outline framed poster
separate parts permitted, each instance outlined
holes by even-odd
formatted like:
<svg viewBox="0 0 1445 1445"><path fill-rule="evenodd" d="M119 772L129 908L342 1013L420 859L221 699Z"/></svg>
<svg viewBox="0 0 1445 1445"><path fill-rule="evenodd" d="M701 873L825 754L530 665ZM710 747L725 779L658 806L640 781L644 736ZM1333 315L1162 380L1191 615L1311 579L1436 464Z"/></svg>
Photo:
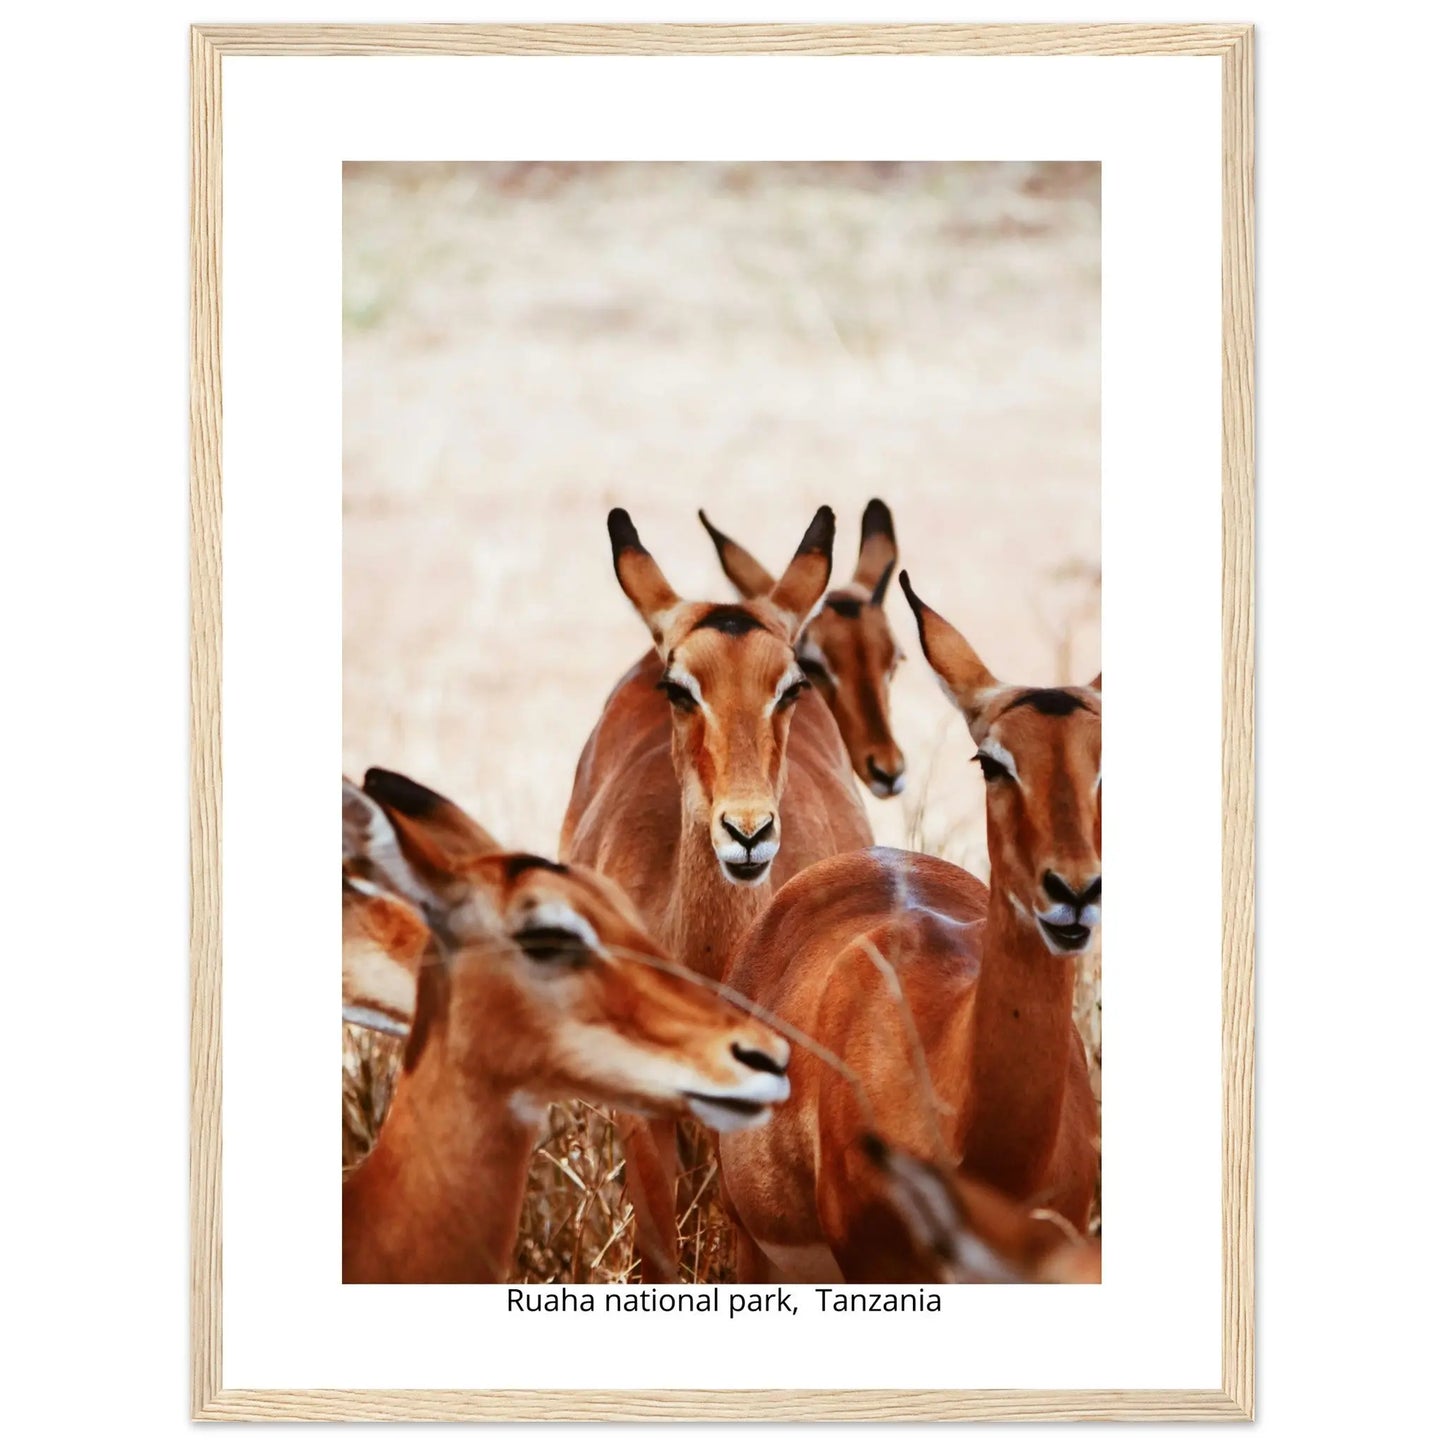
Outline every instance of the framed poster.
<svg viewBox="0 0 1445 1445"><path fill-rule="evenodd" d="M197 1418L1249 1418L1252 1413L1252 69L1244 26L199 27L193 31L193 1407ZM343 1169L334 1157L336 961L342 961ZM338 949L333 859L336 773L343 772L343 927ZM1107 1031L1101 933L1103 852L1112 859ZM1102 654L1114 705L1102 729Z"/></svg>

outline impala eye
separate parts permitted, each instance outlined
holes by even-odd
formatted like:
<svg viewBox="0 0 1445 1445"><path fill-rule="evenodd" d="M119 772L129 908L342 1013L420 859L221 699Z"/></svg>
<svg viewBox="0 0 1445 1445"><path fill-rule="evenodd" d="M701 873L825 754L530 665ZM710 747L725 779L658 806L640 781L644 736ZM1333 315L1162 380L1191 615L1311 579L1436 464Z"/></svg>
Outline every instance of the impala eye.
<svg viewBox="0 0 1445 1445"><path fill-rule="evenodd" d="M822 662L815 658L807 655L798 655L797 660L798 664L806 676L812 681L825 684L831 681L827 668Z"/></svg>
<svg viewBox="0 0 1445 1445"><path fill-rule="evenodd" d="M806 676L796 681L779 696L775 711L783 711L796 703L802 692L812 686Z"/></svg>
<svg viewBox="0 0 1445 1445"><path fill-rule="evenodd" d="M977 752L972 759L978 763L986 783L1002 780L1009 779L1013 776L1007 768L996 759L989 755L982 752Z"/></svg>
<svg viewBox="0 0 1445 1445"><path fill-rule="evenodd" d="M579 967L589 962L593 954L589 942L571 930L553 926L535 926L523 929L513 934L513 940L529 959L542 964L563 964Z"/></svg>
<svg viewBox="0 0 1445 1445"><path fill-rule="evenodd" d="M667 677L663 677L657 685L659 690L663 692L672 706L680 711L687 713L695 711L698 705L697 700L690 690Z"/></svg>

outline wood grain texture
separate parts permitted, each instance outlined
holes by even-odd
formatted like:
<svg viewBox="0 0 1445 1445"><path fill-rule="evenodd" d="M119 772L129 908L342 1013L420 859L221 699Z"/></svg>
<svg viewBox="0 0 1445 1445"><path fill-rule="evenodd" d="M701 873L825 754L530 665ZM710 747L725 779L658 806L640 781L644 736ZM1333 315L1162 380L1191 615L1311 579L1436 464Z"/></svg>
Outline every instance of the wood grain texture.
<svg viewBox="0 0 1445 1445"><path fill-rule="evenodd" d="M1223 1387L1247 1418L1253 1418L1254 1402L1254 771L1254 603L1253 34L1249 30L1232 45L1223 62L1223 238L1222 261L1223 321L1223 650L1223 993L1222 997L1223 1113Z"/></svg>
<svg viewBox="0 0 1445 1445"><path fill-rule="evenodd" d="M534 1420L604 1422L719 1421L765 1419L791 1423L831 1421L1051 1421L1122 1420L1145 1421L1224 1421L1245 1419L1235 1402L1220 1390L1053 1391L1039 1390L920 1391L887 1390L623 1391L236 1391L227 1391L211 1400L197 1418L238 1420L471 1421Z"/></svg>
<svg viewBox="0 0 1445 1445"><path fill-rule="evenodd" d="M221 1389L221 1055L220 1022L221 954L220 838L222 786L220 763L221 571L220 166L221 68L219 52L197 31L191 33L191 367L190 390L191 468L190 506L191 656L190 697L191 745L190 816L191 836L191 1118L190 1141L192 1403L198 1414Z"/></svg>
<svg viewBox="0 0 1445 1445"><path fill-rule="evenodd" d="M1242 25L710 25L193 27L191 48L191 1212L192 1414L198 1420L1244 1420L1254 1416L1253 30ZM655 1391L222 1390L221 1373L220 775L221 555L220 387L221 58L226 55L732 54L1203 55L1221 57L1223 111L1223 1369L1220 1390L1026 1391Z"/></svg>
<svg viewBox="0 0 1445 1445"><path fill-rule="evenodd" d="M295 24L291 25L199 27L208 40L225 55L411 55L682 54L705 55L780 53L823 55L862 54L1079 55L1224 55L1242 34L1239 25L1029 24L829 26L747 24L477 25L432 24L377 26Z"/></svg>

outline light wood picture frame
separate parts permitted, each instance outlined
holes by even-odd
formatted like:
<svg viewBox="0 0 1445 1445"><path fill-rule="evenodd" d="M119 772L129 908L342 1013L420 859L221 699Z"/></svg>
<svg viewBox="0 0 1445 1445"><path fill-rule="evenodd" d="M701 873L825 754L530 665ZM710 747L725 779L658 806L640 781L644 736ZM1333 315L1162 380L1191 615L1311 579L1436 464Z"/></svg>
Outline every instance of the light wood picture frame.
<svg viewBox="0 0 1445 1445"><path fill-rule="evenodd" d="M193 1417L206 1420L1247 1420L1254 1416L1253 33L1247 25L803 25L197 26L191 31L191 1295ZM1217 56L1222 63L1222 1342L1219 1385L1211 1390L651 1390L663 1391L270 1390L222 1388L221 1139L221 221L222 61L229 56L696 54Z"/></svg>

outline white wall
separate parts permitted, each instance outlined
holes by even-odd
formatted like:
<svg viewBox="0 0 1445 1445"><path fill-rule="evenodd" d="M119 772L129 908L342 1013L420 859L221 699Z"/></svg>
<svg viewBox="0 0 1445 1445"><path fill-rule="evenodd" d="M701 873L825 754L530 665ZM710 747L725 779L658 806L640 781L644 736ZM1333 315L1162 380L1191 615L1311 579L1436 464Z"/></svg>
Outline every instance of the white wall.
<svg viewBox="0 0 1445 1445"><path fill-rule="evenodd" d="M185 830L187 22L207 16L175 2L133 10L81 3L12 13L0 62L0 118L5 136L0 325L7 355L0 574L5 628L4 951L8 1006L4 1297L21 1326L7 1345L8 1408L29 1440L100 1428L107 1412L148 1440L179 1438L187 1419ZM1428 1337L1438 1337L1438 1118L1440 787L1437 757L1440 479L1439 91L1434 70L1445 26L1416 5L1132 4L1122 19L1255 20L1259 27L1260 1070L1259 1427L1271 1442L1328 1439L1374 1425L1405 1430L1424 1409ZM1057 0L1047 5L918 7L906 19L1121 19L1106 7ZM573 5L544 18L753 18L743 6ZM833 0L789 7L788 19L879 19L893 7ZM395 4L309 5L305 19L395 19ZM439 7L417 19L517 18L528 7ZM280 7L230 0L219 19L274 20Z"/></svg>

